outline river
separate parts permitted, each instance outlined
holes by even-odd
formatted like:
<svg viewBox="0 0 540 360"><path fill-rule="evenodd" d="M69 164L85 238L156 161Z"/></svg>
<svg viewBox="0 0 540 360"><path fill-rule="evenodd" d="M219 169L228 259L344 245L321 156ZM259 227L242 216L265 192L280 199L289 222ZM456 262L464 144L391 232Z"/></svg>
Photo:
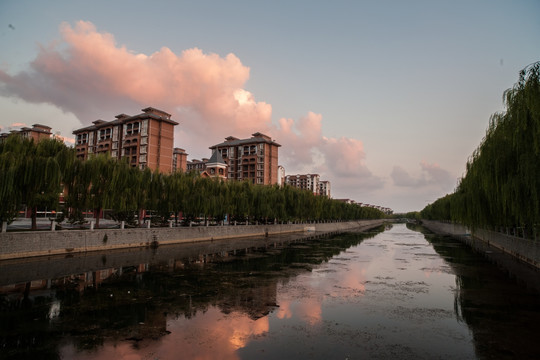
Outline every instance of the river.
<svg viewBox="0 0 540 360"><path fill-rule="evenodd" d="M415 225L393 224L365 233L348 233L309 239L287 236L162 247L150 249L0 263L0 359L355 359L540 359L540 348L536 342L540 337L540 293L452 238L432 235Z"/></svg>

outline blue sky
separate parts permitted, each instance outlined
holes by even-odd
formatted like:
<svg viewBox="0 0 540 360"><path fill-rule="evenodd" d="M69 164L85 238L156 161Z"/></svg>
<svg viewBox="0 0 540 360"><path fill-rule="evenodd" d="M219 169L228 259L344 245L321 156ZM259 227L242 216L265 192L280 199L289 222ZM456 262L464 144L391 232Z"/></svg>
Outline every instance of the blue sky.
<svg viewBox="0 0 540 360"><path fill-rule="evenodd" d="M208 147L222 141L226 136L249 137L253 131L267 131L280 144L280 161L288 174L315 172L331 182L333 196L389 207L397 211L417 210L454 189L458 178L463 174L467 158L480 143L491 114L503 110L502 93L517 81L519 70L540 58L540 1L200 1L0 1L0 102L4 115L0 121L1 132L21 124L45 123L69 139L72 131L99 118L110 121L118 113L135 114L148 105L168 110L179 123L175 145L186 149L190 158L210 157ZM139 85L137 93L123 89L140 80L149 86ZM126 68L105 57L109 53L125 62Z"/></svg>

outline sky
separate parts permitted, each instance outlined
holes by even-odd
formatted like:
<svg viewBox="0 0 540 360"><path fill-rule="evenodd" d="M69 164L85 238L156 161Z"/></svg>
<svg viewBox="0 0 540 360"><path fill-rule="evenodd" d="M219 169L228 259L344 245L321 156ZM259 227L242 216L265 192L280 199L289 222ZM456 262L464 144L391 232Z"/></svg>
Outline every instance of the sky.
<svg viewBox="0 0 540 360"><path fill-rule="evenodd" d="M453 190L465 171L467 159L481 142L491 115L505 110L502 95L518 81L519 71L540 58L540 0L506 0L316 1L293 0L256 1L164 1L0 0L0 133L37 123L47 125L68 144L73 144L73 131L99 119L109 121L119 114L137 115L148 105L166 111L179 123L175 131L175 146L187 150L189 160L210 157L210 146L223 142L226 137L249 138L255 131L267 134L280 144L279 161L288 175L314 173L331 182L332 197L387 207L397 212L417 211Z"/></svg>

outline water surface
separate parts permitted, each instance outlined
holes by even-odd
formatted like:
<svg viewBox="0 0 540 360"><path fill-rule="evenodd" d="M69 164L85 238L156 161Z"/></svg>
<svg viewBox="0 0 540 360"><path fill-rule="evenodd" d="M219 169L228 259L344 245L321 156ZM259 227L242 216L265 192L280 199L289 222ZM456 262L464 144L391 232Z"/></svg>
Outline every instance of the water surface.
<svg viewBox="0 0 540 360"><path fill-rule="evenodd" d="M162 247L155 249L17 264L0 264L0 269L11 273L0 278L28 277L33 268L48 276L40 280L39 275L0 288L2 358L123 359L282 359L288 358L331 359L415 359L540 358L540 352L535 342L540 334L540 298L538 294L463 245L449 238L426 235L401 223L368 234L349 233L316 239L255 239L202 245ZM55 275L71 268L86 270L62 276Z"/></svg>

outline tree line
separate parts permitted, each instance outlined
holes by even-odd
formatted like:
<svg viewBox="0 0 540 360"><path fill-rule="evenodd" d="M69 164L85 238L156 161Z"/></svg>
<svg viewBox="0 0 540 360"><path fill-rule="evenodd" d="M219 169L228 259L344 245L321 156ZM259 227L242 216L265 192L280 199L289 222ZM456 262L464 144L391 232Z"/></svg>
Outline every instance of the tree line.
<svg viewBox="0 0 540 360"><path fill-rule="evenodd" d="M540 222L540 62L536 62L523 69L520 73L518 82L511 88L504 92L503 99L507 111L492 115L484 138L468 160L465 176L461 178L454 192L439 199L422 210L421 215L424 219L445 220L457 222L473 227L488 227L495 228L518 227L524 229L525 233L532 234Z"/></svg>
<svg viewBox="0 0 540 360"><path fill-rule="evenodd" d="M126 161L113 159L107 154L95 155L86 160L81 160L76 157L75 149L56 139L47 139L36 142L12 134L0 146L0 222L12 221L23 204L31 210L32 228L36 230L38 209L55 209L58 213L58 221L66 220L72 223L84 223L84 210L89 209L98 215L106 208L112 218L133 224L140 223L144 212L152 214L152 221L165 224L172 218L177 224L182 220L184 224L202 219L220 222L227 216L229 221L245 221L270 222L374 219L384 217L383 213L376 209L342 202L289 186L265 185L255 185L250 182L227 181L199 176L198 172L176 172L169 174L133 167ZM60 209L59 198L63 192L64 204ZM95 225L99 228L99 216Z"/></svg>

